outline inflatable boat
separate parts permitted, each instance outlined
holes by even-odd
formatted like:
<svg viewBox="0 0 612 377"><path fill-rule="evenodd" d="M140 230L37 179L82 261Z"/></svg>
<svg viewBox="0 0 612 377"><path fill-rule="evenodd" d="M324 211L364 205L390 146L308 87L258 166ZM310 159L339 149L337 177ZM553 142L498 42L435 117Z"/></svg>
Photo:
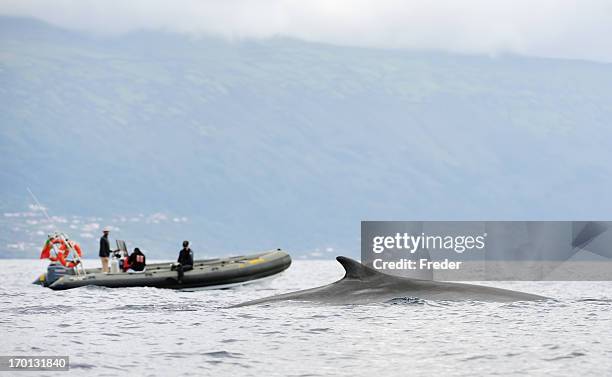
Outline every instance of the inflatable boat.
<svg viewBox="0 0 612 377"><path fill-rule="evenodd" d="M222 288L247 283L259 279L277 274L288 268L292 262L289 255L280 249L250 255L214 259L194 260L193 270L186 271L181 281L178 280L177 271L173 270L171 262L148 264L144 272L125 272L103 273L100 268L94 269L85 269L81 271L71 268L67 268L60 264L50 264L46 273L41 275L34 283L56 290L63 290L87 286L100 286L112 288L129 287L150 287L176 289L189 289Z"/></svg>

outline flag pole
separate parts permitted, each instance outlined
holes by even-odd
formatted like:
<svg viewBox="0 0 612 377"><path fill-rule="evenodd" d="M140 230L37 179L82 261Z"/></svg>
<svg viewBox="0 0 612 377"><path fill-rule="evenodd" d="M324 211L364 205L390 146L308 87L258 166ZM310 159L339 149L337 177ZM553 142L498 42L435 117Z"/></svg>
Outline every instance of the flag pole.
<svg viewBox="0 0 612 377"><path fill-rule="evenodd" d="M86 274L82 261L76 250L71 246L67 239L66 235L62 232L56 231L55 233L60 237L75 259L79 262L75 268L78 275L79 271L79 266L83 274ZM46 217L49 223L53 225L52 219L47 212L45 207L41 204L29 187L26 187L27 190L36 204L38 209L40 209ZM54 250L56 248L53 246Z"/></svg>

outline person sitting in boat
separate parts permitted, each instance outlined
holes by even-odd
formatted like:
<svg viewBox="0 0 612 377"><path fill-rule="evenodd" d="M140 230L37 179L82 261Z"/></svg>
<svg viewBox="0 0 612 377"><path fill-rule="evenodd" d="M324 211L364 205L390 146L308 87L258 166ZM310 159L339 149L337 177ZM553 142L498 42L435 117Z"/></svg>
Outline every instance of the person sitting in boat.
<svg viewBox="0 0 612 377"><path fill-rule="evenodd" d="M172 269L177 271L179 284L182 284L182 280L185 272L193 269L193 253L189 246L189 241L185 240L182 245L183 245L183 249L180 250L178 259L177 264L173 264Z"/></svg>
<svg viewBox="0 0 612 377"><path fill-rule="evenodd" d="M125 266L125 270L128 272L141 272L145 270L146 264L146 258L139 248L135 248L133 252L127 259Z"/></svg>

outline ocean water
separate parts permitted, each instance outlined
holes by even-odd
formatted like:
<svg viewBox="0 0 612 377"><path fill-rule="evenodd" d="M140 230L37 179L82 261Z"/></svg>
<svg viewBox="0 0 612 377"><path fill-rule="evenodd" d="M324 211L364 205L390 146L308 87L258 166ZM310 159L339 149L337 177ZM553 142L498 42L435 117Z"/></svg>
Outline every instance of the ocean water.
<svg viewBox="0 0 612 377"><path fill-rule="evenodd" d="M306 303L285 303L229 309L230 305L257 298L327 284L342 277L344 270L334 261L295 261L290 269L272 279L232 289L189 292L144 288L112 289L91 287L59 292L29 284L45 266L42 261L0 260L3 282L0 286L0 355L69 355L71 371L19 373L24 375L63 376L103 376L126 375L151 376L406 376L471 376L476 375L531 376L612 376L612 282L489 282L485 284L555 297L548 302L502 304L470 302L452 303L405 300L362 306L335 306Z"/></svg>

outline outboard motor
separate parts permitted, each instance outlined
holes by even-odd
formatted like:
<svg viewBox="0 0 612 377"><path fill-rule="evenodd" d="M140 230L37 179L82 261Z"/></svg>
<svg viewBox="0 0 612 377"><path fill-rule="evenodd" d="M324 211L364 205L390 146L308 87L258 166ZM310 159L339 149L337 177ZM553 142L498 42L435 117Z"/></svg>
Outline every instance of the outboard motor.
<svg viewBox="0 0 612 377"><path fill-rule="evenodd" d="M41 276L36 283L40 283L46 287L50 286L52 284L59 279L65 275L74 275L74 268L68 268L60 264L52 263L48 266L46 274Z"/></svg>

